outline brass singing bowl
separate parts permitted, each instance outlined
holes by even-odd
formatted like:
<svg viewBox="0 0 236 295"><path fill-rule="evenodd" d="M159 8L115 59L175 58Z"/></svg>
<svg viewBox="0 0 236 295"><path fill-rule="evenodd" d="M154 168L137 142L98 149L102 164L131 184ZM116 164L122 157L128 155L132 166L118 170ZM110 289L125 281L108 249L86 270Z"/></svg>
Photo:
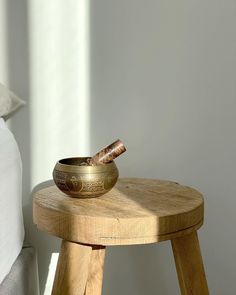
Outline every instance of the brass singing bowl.
<svg viewBox="0 0 236 295"><path fill-rule="evenodd" d="M60 190L66 194L72 197L84 198L101 196L111 190L117 181L118 177L118 170L116 165L113 161L107 164L92 166L81 166L81 163L85 162L89 157L78 157L76 158L69 158L63 159L58 161L55 166L53 172L53 178L55 183Z"/></svg>

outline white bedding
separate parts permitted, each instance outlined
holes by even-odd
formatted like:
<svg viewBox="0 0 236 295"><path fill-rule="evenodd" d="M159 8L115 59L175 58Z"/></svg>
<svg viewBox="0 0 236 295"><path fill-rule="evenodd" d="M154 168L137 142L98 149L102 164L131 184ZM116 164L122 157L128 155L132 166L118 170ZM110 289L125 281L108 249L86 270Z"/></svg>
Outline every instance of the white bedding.
<svg viewBox="0 0 236 295"><path fill-rule="evenodd" d="M9 272L13 264L21 250L23 244L24 234L24 230L22 212L22 166L21 159L18 147L13 135L7 127L3 119L0 117L0 284Z"/></svg>

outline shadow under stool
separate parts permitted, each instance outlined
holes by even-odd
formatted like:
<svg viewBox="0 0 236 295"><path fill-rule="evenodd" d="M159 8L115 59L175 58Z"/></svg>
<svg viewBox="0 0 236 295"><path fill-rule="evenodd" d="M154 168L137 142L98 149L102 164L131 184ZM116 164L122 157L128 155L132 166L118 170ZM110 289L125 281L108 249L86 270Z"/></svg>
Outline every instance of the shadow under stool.
<svg viewBox="0 0 236 295"><path fill-rule="evenodd" d="M115 187L108 193L97 198L83 199L69 197L64 194L55 186L51 186L35 193L33 203L33 212L34 222L39 229L62 239L62 244L52 291L52 295L101 295L105 252L106 246L141 244L154 243L167 240L171 241L181 291L182 295L209 295L198 239L197 231L203 223L204 211L204 204L202 195L194 189L169 181L156 180L152 179L124 178L119 179Z"/></svg>

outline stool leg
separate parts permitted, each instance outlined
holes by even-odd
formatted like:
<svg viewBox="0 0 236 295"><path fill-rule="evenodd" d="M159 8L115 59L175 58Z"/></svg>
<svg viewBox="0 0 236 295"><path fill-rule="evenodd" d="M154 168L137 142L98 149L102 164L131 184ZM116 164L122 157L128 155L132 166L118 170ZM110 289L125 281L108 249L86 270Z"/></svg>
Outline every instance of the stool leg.
<svg viewBox="0 0 236 295"><path fill-rule="evenodd" d="M63 240L60 253L53 285L52 295L84 295L89 269L89 265L91 257L92 251L92 247L79 244Z"/></svg>
<svg viewBox="0 0 236 295"><path fill-rule="evenodd" d="M181 292L182 295L209 295L209 293L203 265L201 253L198 239L197 232L194 232L190 234L183 237L177 238L172 240L172 247L174 255L175 261Z"/></svg>
<svg viewBox="0 0 236 295"><path fill-rule="evenodd" d="M103 246L93 246L92 254L89 267L89 271L87 283L86 288L84 295L101 295L102 293L102 289L103 271L105 255L105 247Z"/></svg>

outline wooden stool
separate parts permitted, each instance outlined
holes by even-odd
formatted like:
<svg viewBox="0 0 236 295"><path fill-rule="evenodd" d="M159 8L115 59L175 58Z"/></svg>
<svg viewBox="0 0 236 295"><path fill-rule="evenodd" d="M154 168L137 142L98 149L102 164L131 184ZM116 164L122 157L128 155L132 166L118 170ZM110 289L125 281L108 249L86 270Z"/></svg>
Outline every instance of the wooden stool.
<svg viewBox="0 0 236 295"><path fill-rule="evenodd" d="M183 295L205 295L209 294L197 235L197 231L203 223L203 199L201 194L192 188L180 185L174 182L143 179L120 179L112 190L99 198L85 199L71 198L59 191L55 185L39 191L35 194L33 208L34 221L38 228L62 239L62 243L53 288L52 295L100 295L102 291L102 282L105 251L105 246L116 245L147 244L167 240L171 240L181 291Z"/></svg>

